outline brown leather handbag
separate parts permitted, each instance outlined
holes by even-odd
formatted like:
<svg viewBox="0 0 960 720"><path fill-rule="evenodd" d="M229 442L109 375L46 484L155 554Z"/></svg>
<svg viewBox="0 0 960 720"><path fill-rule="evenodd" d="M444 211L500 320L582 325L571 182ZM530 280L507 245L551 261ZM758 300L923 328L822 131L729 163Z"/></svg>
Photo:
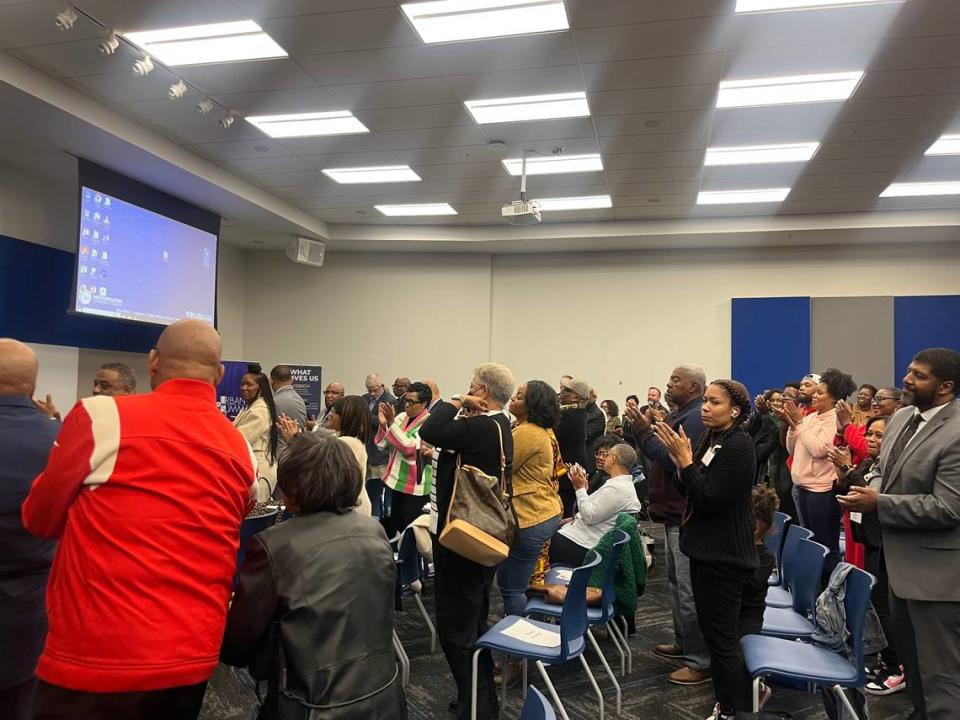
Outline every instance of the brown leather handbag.
<svg viewBox="0 0 960 720"><path fill-rule="evenodd" d="M503 449L502 431L499 423L491 418L496 427L500 443L500 478L492 477L476 467L468 465L459 465L456 471L452 496L444 528L438 540L442 546L463 557L486 567L494 567L507 558L517 532L517 520L507 492L505 475L506 461Z"/></svg>

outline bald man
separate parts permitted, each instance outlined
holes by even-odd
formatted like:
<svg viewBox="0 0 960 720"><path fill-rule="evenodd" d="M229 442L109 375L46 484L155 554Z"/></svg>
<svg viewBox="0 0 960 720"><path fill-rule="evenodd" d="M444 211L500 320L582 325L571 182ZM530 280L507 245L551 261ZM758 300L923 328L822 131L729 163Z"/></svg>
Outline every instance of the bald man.
<svg viewBox="0 0 960 720"><path fill-rule="evenodd" d="M36 683L34 672L46 635L45 590L55 547L54 542L33 537L23 528L19 508L27 496L32 479L43 469L60 426L45 416L32 401L38 373L38 359L31 348L16 340L0 339L0 712L13 720L26 720L32 716L32 700Z"/></svg>
<svg viewBox="0 0 960 720"><path fill-rule="evenodd" d="M327 423L335 403L344 397L345 393L345 388L340 382L330 382L324 390L324 408L320 415L315 419L314 431L318 431L327 427Z"/></svg>
<svg viewBox="0 0 960 720"><path fill-rule="evenodd" d="M220 337L212 327L194 319L168 326L147 359L153 393L118 397L101 396L82 399L67 416L45 470L37 477L22 510L24 526L37 536L60 539L50 583L48 638L37 667L38 682L34 711L37 720L97 717L125 718L197 718L207 682L216 667L234 575L240 525L251 506L255 469L250 448L237 429L217 409L215 387L223 375Z"/></svg>

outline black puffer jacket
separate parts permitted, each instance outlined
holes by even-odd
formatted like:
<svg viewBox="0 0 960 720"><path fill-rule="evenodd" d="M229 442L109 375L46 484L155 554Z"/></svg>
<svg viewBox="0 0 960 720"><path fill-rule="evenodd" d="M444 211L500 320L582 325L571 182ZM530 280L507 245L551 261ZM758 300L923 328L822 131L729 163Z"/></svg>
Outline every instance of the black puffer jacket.
<svg viewBox="0 0 960 720"><path fill-rule="evenodd" d="M257 535L250 541L229 615L220 658L231 665L258 667L252 674L268 680L268 693L258 720L292 719L301 720L404 720L407 716L404 696L393 647L395 567L392 551L381 526L374 520L353 511L342 515L327 512L297 516ZM285 682L281 682L281 662L285 669Z"/></svg>

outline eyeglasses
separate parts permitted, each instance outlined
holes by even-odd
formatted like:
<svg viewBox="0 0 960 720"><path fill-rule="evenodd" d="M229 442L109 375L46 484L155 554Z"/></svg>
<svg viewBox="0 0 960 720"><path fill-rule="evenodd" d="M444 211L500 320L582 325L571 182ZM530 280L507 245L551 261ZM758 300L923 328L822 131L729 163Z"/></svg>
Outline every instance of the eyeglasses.
<svg viewBox="0 0 960 720"><path fill-rule="evenodd" d="M881 402L889 400L892 401L896 401L896 398L890 397L877 397L875 396L870 403L874 404L878 404Z"/></svg>
<svg viewBox="0 0 960 720"><path fill-rule="evenodd" d="M602 459L609 455L609 452L604 450L599 450L595 451L595 457L601 459Z"/></svg>
<svg viewBox="0 0 960 720"><path fill-rule="evenodd" d="M418 399L416 400L412 400L408 398L404 398L404 402L403 400L405 406L410 406L423 403L422 402L422 401Z"/></svg>

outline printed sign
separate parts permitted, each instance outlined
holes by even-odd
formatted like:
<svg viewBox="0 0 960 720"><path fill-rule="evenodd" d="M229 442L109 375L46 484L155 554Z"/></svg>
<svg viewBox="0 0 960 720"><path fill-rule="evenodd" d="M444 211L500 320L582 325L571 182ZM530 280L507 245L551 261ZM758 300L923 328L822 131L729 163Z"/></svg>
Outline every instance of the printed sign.
<svg viewBox="0 0 960 720"><path fill-rule="evenodd" d="M224 376L217 388L217 400L219 409L232 421L246 405L240 394L240 388L243 375L247 373L250 362L246 361L235 361L223 360L225 371Z"/></svg>
<svg viewBox="0 0 960 720"><path fill-rule="evenodd" d="M323 397L322 382L322 366L287 364L291 371L293 387L305 402L308 417L316 417L319 413Z"/></svg>

